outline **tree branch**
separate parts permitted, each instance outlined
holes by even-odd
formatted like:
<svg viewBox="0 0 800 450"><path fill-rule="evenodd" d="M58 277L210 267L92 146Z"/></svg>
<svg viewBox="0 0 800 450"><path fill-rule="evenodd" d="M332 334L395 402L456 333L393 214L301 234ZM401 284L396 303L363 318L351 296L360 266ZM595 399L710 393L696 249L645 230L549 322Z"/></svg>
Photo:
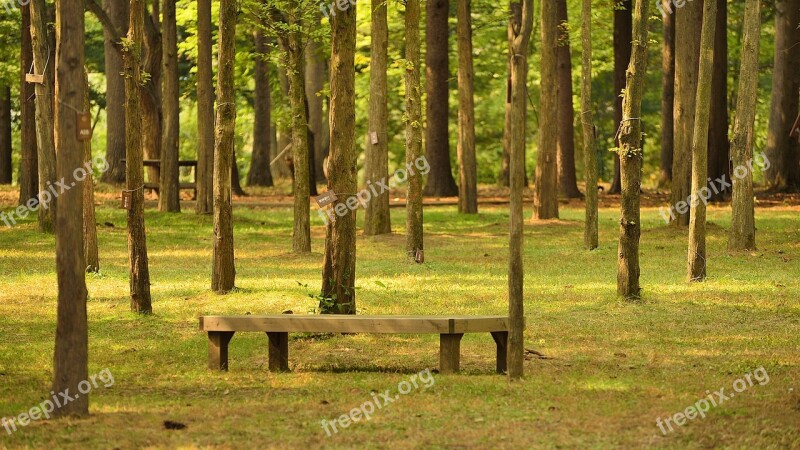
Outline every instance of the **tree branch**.
<svg viewBox="0 0 800 450"><path fill-rule="evenodd" d="M121 55L123 49L121 42L125 36L120 30L119 31L101 5L97 3L97 0L86 0L86 9L94 15L100 22L103 26L106 32L107 32L111 35L112 45Z"/></svg>

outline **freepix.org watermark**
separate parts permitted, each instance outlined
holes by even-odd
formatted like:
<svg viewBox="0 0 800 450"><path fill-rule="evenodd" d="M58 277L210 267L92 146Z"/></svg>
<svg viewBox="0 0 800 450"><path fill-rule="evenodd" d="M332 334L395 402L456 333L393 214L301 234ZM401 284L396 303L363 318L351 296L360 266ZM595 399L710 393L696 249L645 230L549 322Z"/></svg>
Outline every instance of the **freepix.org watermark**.
<svg viewBox="0 0 800 450"><path fill-rule="evenodd" d="M104 157L97 157L92 161L88 161L82 166L74 170L72 175L74 181L69 182L63 177L54 183L48 182L45 190L41 191L37 196L28 200L25 204L18 207L10 212L0 212L0 220L9 228L17 225L17 221L27 218L30 214L35 212L40 208L49 209L51 202L62 194L77 186L77 182L83 182L92 172L93 167L97 168L100 174L105 173L110 167L108 163Z"/></svg>
<svg viewBox="0 0 800 450"><path fill-rule="evenodd" d="M661 417L656 418L656 423L663 435L674 431L673 423L677 426L684 426L687 422L696 419L698 416L704 420L707 412L713 407L717 407L735 397L736 393L741 393L749 388L754 386L754 380L761 386L768 384L770 379L768 374L763 366L750 373L745 374L742 378L736 380L732 386L734 392L726 394L724 387L714 392L706 391L706 396L684 410L667 417L662 421Z"/></svg>
<svg viewBox="0 0 800 450"><path fill-rule="evenodd" d="M115 382L114 377L110 370L107 368L96 374L90 376L88 380L81 381L77 386L78 393L71 395L69 388L57 394L52 391L50 393L53 399L48 399L22 413L15 417L8 418L4 417L0 420L0 424L6 431L10 435L18 430L17 426L22 427L28 426L31 422L43 419L50 419L53 412L70 403L81 396L89 394L93 389L97 389L101 384L106 388L112 387Z"/></svg>
<svg viewBox="0 0 800 450"><path fill-rule="evenodd" d="M370 420L373 414L386 406L399 400L402 395L406 395L412 392L412 390L420 388L420 382L422 388L427 389L431 387L435 384L435 380L429 369L423 371L413 375L407 380L401 381L397 387L397 394L393 395L389 388L382 393L374 392L371 393L372 398L359 406L350 410L348 414L343 414L332 421L322 420L321 425L326 434L330 437L339 432L339 427L343 428L348 428L351 424L359 422L363 419Z"/></svg>
<svg viewBox="0 0 800 450"><path fill-rule="evenodd" d="M356 4L356 0L335 0L327 4L324 2L320 5L320 9L325 18L330 19L331 17L336 15L336 8L341 12L347 11L350 8Z"/></svg>
<svg viewBox="0 0 800 450"><path fill-rule="evenodd" d="M8 13L12 12L14 8L27 6L31 0L2 0L2 4Z"/></svg>
<svg viewBox="0 0 800 450"><path fill-rule="evenodd" d="M701 202L707 205L712 193L716 194L732 188L732 182L727 179L727 175L725 174L715 180L708 178L708 185L700 189L698 193L690 195L685 201L681 201L667 208L663 207L659 207L659 213L666 223L674 220L676 211L680 214L686 214L690 209L695 207ZM767 170L772 166L765 153L760 153L753 159L749 159L745 165L734 168L733 173L733 178L737 180L742 180L754 171L754 165L758 167L762 170Z"/></svg>
<svg viewBox="0 0 800 450"><path fill-rule="evenodd" d="M673 5L679 9L684 7L687 2L691 2L694 0L656 0L656 7L661 13L663 17L669 14L674 14Z"/></svg>

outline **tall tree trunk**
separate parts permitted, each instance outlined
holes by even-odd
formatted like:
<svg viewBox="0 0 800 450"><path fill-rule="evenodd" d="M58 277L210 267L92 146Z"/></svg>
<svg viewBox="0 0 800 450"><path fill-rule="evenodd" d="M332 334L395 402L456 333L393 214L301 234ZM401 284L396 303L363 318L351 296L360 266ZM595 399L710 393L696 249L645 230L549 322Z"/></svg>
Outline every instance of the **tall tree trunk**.
<svg viewBox="0 0 800 450"><path fill-rule="evenodd" d="M32 45L34 56L34 74L44 74L44 82L35 85L36 97L36 122L38 153L39 185L39 193L45 193L56 180L56 158L53 132L54 128L54 113L53 109L55 76L55 59L50 50L54 49L53 40L47 31L48 22L46 4L44 0L32 0L30 4ZM53 196L42 194L43 198L50 197L49 201L40 201L38 220L40 230L46 232L52 232L56 220L57 199Z"/></svg>
<svg viewBox="0 0 800 450"><path fill-rule="evenodd" d="M631 60L627 72L627 80L623 104L623 118L621 122L619 141L621 145L619 156L621 165L621 183L622 187L620 233L618 256L618 294L627 299L635 299L640 297L640 288L639 243L641 232L640 207L641 175L643 160L641 110L646 75L648 34L647 22L650 0L636 0L633 21L633 40Z"/></svg>
<svg viewBox="0 0 800 450"><path fill-rule="evenodd" d="M369 111L366 141L365 176L366 185L387 181L388 173L388 86L387 82L388 54L388 11L387 4L381 0L371 0L371 25ZM384 192L367 202L365 209L364 234L370 236L391 233L391 223L389 203L389 192ZM377 142L373 141L373 132L376 137Z"/></svg>
<svg viewBox="0 0 800 450"><path fill-rule="evenodd" d="M700 34L702 19L702 2L690 2L676 11L675 78L674 127L673 179L671 196L672 224L679 226L688 226L690 217L689 210L682 208L678 210L677 205L681 202L686 202L691 193L692 140L696 111Z"/></svg>
<svg viewBox="0 0 800 450"><path fill-rule="evenodd" d="M209 214L213 213L214 189L214 104L212 54L211 0L197 0L197 7L198 14L197 25L198 56L197 65L197 105L198 115L197 124L198 146L197 189L196 214Z"/></svg>
<svg viewBox="0 0 800 450"><path fill-rule="evenodd" d="M81 392L73 396L73 401L64 404L52 413L57 416L88 416L89 394L79 389L79 384L88 379L88 325L86 305L87 295L82 227L83 205L83 185L73 175L83 164L83 144L77 140L77 118L75 105L82 106L86 88L84 77L84 2L80 0L60 0L57 5L56 17L57 57L52 63L56 70L55 140L58 147L57 176L61 179L74 179L77 185L60 196L57 210L56 245L56 261L58 285L57 322L54 356L53 392Z"/></svg>
<svg viewBox="0 0 800 450"><path fill-rule="evenodd" d="M20 105L21 127L21 154L20 161L21 165L20 176L20 193L19 204L23 205L38 195L38 166L35 117L35 88L33 84L27 83L25 78L33 63L33 53L30 30L31 26L30 4L21 6L22 18L21 35Z"/></svg>
<svg viewBox="0 0 800 450"><path fill-rule="evenodd" d="M541 92L539 117L540 127L534 198L534 218L539 220L558 218L559 214L558 209L557 153L558 137L558 107L557 96L551 95L558 89L557 65L558 27L557 14L555 2L548 1L543 3L542 9L541 28L542 47L541 52Z"/></svg>
<svg viewBox="0 0 800 450"><path fill-rule="evenodd" d="M519 380L524 374L524 264L523 260L524 246L523 190L525 182L525 170L524 151L526 143L527 82L528 64L527 58L533 26L533 0L524 0L519 3L513 0L510 3L509 25L508 29L510 72L510 125L509 142L510 220L509 253L509 272L508 277L510 330L509 328L507 358L509 380Z"/></svg>
<svg viewBox="0 0 800 450"><path fill-rule="evenodd" d="M424 196L449 197L458 196L458 188L453 177L450 158L449 133L449 35L448 30L449 0L427 0L426 47L426 89L427 89L425 154L430 166L430 170L424 190Z"/></svg>
<svg viewBox="0 0 800 450"><path fill-rule="evenodd" d="M474 92L473 80L474 76L472 51L471 0L460 0L457 6L458 62L459 107L458 114L458 151L460 185L459 192L459 212L470 214L478 213L477 168L475 141Z"/></svg>
<svg viewBox="0 0 800 450"><path fill-rule="evenodd" d="M421 106L420 43L419 31L420 11L419 0L407 0L406 7L405 26L406 56L407 66L405 76L406 106L406 166L412 167L418 159L423 157L422 152L422 110ZM418 170L408 173L406 237L406 252L411 259L418 262L422 262L417 258L417 254L424 251L423 215L422 195L422 177ZM436 8L431 7L429 1L429 25L428 32L432 31L430 27L431 12L436 13ZM433 69L428 65L429 74ZM429 122L429 130L433 125ZM427 145L431 146L430 139ZM432 156L429 152L428 159ZM429 106L431 101L429 96Z"/></svg>
<svg viewBox="0 0 800 450"><path fill-rule="evenodd" d="M162 87L162 61L163 57L161 33L157 26L159 0L154 0L152 13L145 17L145 43L142 62L144 71L149 75L142 85L142 122L143 142L145 157L152 160L160 160L162 155L161 151L163 130ZM148 178L151 182L160 182L160 167L146 167Z"/></svg>
<svg viewBox="0 0 800 450"><path fill-rule="evenodd" d="M742 47L741 66L735 119L731 144L734 167L745 167L748 161L752 161L754 140L754 126L758 93L760 31L761 23L760 0L746 0L744 18L744 41ZM732 214L732 223L728 246L730 251L747 251L756 249L756 236L754 210L752 171L748 170L744 178L733 177Z"/></svg>
<svg viewBox="0 0 800 450"><path fill-rule="evenodd" d="M581 121L583 129L584 145L584 158L586 190L584 244L587 250L593 250L597 248L599 243L598 230L598 192L597 188L598 176L596 142L596 130L594 124L594 116L592 106L592 51L592 11L591 0L582 0L581 14L582 58L581 97Z"/></svg>
<svg viewBox="0 0 800 450"><path fill-rule="evenodd" d="M579 198L583 197L577 186L577 182L575 158L575 138L574 121L575 115L573 101L572 68L567 6L567 0L558 0L556 4L557 18L559 29L559 35L557 51L558 103L558 122L557 126L558 138L557 163L559 190L560 194L568 198Z"/></svg>
<svg viewBox="0 0 800 450"><path fill-rule="evenodd" d="M728 110L728 60L727 29L727 0L717 0L717 10L715 30L713 74L711 84L711 106L708 141L708 167L707 176L714 180L723 176L730 180L730 145L728 131L729 127ZM723 201L730 193L730 188L723 186L722 188L711 192L710 201Z"/></svg>
<svg viewBox="0 0 800 450"><path fill-rule="evenodd" d="M794 0L776 0L775 11L775 49L770 116L766 151L766 155L772 165L766 172L767 186L774 192L800 192L800 142L789 137L788 133L798 112L799 99L797 93L800 88L800 27L800 8Z"/></svg>
<svg viewBox="0 0 800 450"><path fill-rule="evenodd" d="M706 277L706 200L710 194L710 189L707 184L708 164L708 147L711 101L711 87L714 74L714 45L716 30L717 1L705 1L704 6L697 94L696 99L695 126L692 145L692 206L690 214L688 264L688 281L703 281Z"/></svg>
<svg viewBox="0 0 800 450"><path fill-rule="evenodd" d="M613 45L614 49L614 121L615 127L620 124L623 116L623 105L622 92L626 86L626 73L631 57L633 6L632 0L623 0L615 7L614 18ZM614 153L614 177L608 194L621 194L621 186L620 163L619 155Z"/></svg>
<svg viewBox="0 0 800 450"><path fill-rule="evenodd" d="M276 151L276 157L288 147L292 143L291 132L291 124L284 121L278 125L278 145ZM290 149L280 157L274 166L277 174L281 178L289 178L294 176L294 172L291 166L292 154ZM289 99L289 81L285 71L278 68L277 73L282 95L282 100L288 103Z"/></svg>
<svg viewBox="0 0 800 450"><path fill-rule="evenodd" d="M179 159L180 114L180 88L178 68L177 28L176 15L176 0L163 0L163 34L162 38L163 50L163 101L164 127L162 141L161 174L159 200L159 210L166 212L180 212Z"/></svg>
<svg viewBox="0 0 800 450"><path fill-rule="evenodd" d="M508 73L506 91L506 99L504 111L503 151L502 150L501 170L498 179L498 183L500 187L510 187L510 168L511 114L511 98L512 94L511 77L511 60L509 57L508 64Z"/></svg>
<svg viewBox="0 0 800 450"><path fill-rule="evenodd" d="M659 187L664 188L668 187L672 181L672 174L674 143L674 121L675 79L675 13L666 13L662 15L663 21L663 34L664 42L662 52L662 76L661 143L660 166ZM675 11L670 0L660 0L664 6L664 11Z"/></svg>
<svg viewBox="0 0 800 450"><path fill-rule="evenodd" d="M313 144L314 163L311 169L315 182L326 183L323 165L327 149L323 137L325 133L324 123L326 119L323 92L326 79L326 69L325 56L321 45L315 39L310 39L305 52L306 64L305 76L306 88L306 93L309 109L308 117L310 130L314 135Z"/></svg>
<svg viewBox="0 0 800 450"><path fill-rule="evenodd" d="M261 30L256 30L254 34L256 50L254 80L255 84L254 99L254 127L253 148L250 168L247 182L248 186L264 186L269 187L274 185L270 166L271 158L271 135L272 131L271 106L271 91L269 69L269 64L267 58L268 50L267 39Z"/></svg>
<svg viewBox="0 0 800 450"><path fill-rule="evenodd" d="M328 164L328 189L343 195L334 206L342 206L357 190L357 162L355 132L355 58L356 36L356 8L350 8L336 13L332 20L330 90L330 154ZM344 214L335 216L327 224L321 295L325 300L321 302L320 309L325 313L356 314L355 272L356 266L356 214L346 209Z"/></svg>
<svg viewBox="0 0 800 450"><path fill-rule="evenodd" d="M125 159L126 152L125 115L125 83L122 75L123 69L122 56L116 48L118 44L114 42L116 34L104 26L104 49L106 84L106 120L107 124L106 139L106 159L110 168L100 177L103 182L115 184L121 184L125 182L125 165L122 160ZM107 13L112 25L118 30L125 30L129 22L129 2L122 0L103 0L103 8Z"/></svg>
<svg viewBox="0 0 800 450"><path fill-rule="evenodd" d="M83 159L84 163L83 168L86 169L86 175L83 181L83 226L85 269L88 272L96 273L100 271L99 260L99 253L97 235L97 227L95 210L94 185L94 178L92 170L92 140L83 141ZM83 110L87 112L91 111L91 105L89 100L88 79L88 72L84 69L84 84L87 88L84 91L84 106Z"/></svg>
<svg viewBox="0 0 800 450"><path fill-rule="evenodd" d="M235 140L234 143L234 147L231 162L231 186L233 195L241 197L247 196L247 193L243 189L241 185L241 180L235 146Z"/></svg>
<svg viewBox="0 0 800 450"><path fill-rule="evenodd" d="M11 91L10 87L0 86L0 184L12 184L13 172L12 155L13 151L11 118Z"/></svg>
<svg viewBox="0 0 800 450"><path fill-rule="evenodd" d="M126 45L123 51L124 72L126 99L126 195L130 195L130 207L127 212L131 307L132 311L142 314L152 314L152 305L150 291L150 280L144 216L144 180L143 159L144 155L142 129L141 105L143 92L140 88L142 84L142 54L144 43L144 24L145 0L130 0L130 22Z"/></svg>
<svg viewBox="0 0 800 450"><path fill-rule="evenodd" d="M217 99L216 126L214 156L214 239L212 274L212 290L218 293L228 293L235 288L235 271L231 181L234 154L235 122L236 113L234 89L235 51L235 37L238 5L236 0L221 0L220 7L218 46Z"/></svg>

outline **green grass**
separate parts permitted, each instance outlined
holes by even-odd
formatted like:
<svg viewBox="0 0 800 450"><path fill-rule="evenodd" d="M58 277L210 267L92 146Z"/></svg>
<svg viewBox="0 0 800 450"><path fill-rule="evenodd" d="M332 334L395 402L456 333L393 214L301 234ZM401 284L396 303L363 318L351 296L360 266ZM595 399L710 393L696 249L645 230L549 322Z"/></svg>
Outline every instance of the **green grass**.
<svg viewBox="0 0 800 450"><path fill-rule="evenodd" d="M527 360L525 381L516 385L493 373L495 352L489 335L466 335L462 345L462 374L435 377L435 386L415 391L329 438L319 422L334 419L371 399L371 391L397 390L398 383L439 362L437 336L291 336L289 374L268 373L266 337L258 333L238 333L231 342L230 373L213 373L206 369L206 336L198 330L198 315L305 312L317 305L308 295L320 286L324 229L314 213L312 256L291 255L291 210L253 205L235 207L237 292L223 297L209 292L211 263L211 216L161 214L149 209L146 214L154 315L142 318L129 312L125 217L112 201L98 208L102 275L89 277L90 374L110 368L116 384L92 392L90 418L36 422L10 436L0 427L0 447L161 448L167 447L368 448L599 448L616 447L709 448L800 448L800 230L796 208L758 210L759 251L737 256L725 251L730 212L717 206L709 210L709 281L693 285L685 283L687 232L665 227L654 208L643 211L642 268L643 301L629 304L616 298L617 209L601 209L601 248L591 253L582 249L582 209L562 209L562 221L525 225L525 267L526 346L552 358ZM460 217L452 206L425 209L426 264L408 264L404 254L404 209L392 209L395 235L372 238L358 236L357 280L359 312L374 314L505 314L507 307L508 210L504 207L483 207L480 216ZM38 233L29 220L16 228L0 227L0 417L17 415L47 398L51 382L57 294L53 237ZM750 389L664 437L655 421L683 410L711 391L730 387L738 378L762 366L768 371L770 383ZM187 424L183 431L164 430L165 419Z"/></svg>

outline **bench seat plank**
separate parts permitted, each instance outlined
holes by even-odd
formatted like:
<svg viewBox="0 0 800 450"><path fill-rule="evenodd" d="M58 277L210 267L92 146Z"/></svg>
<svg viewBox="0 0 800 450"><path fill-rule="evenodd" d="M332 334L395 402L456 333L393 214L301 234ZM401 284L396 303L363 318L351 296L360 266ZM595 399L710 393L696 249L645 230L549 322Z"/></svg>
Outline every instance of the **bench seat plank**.
<svg viewBox="0 0 800 450"><path fill-rule="evenodd" d="M245 315L241 316L200 316L200 331L213 332L300 332L323 333L375 333L398 334L457 334L486 332L488 333L509 331L508 316L384 316L354 315Z"/></svg>

